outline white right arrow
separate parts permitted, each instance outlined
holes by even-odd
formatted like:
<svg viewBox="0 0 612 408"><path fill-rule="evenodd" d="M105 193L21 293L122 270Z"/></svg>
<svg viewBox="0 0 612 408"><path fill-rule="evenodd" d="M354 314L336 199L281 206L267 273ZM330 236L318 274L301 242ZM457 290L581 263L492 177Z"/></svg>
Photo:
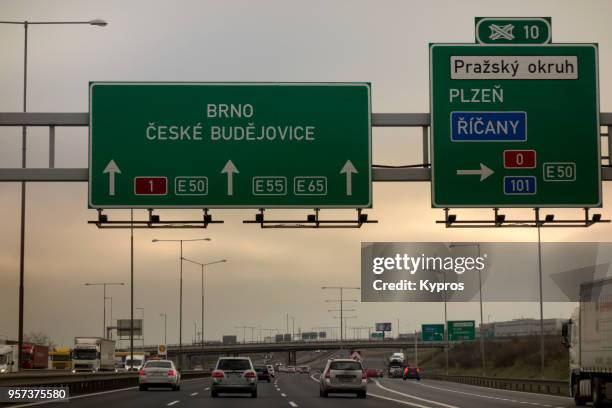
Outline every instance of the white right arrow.
<svg viewBox="0 0 612 408"><path fill-rule="evenodd" d="M480 163L480 169L478 170L457 170L457 175L480 175L480 181L482 181L490 176L494 173L494 171L482 163Z"/></svg>
<svg viewBox="0 0 612 408"><path fill-rule="evenodd" d="M230 159L225 165L222 170L221 172L222 174L226 173L227 175L227 195L232 197L233 193L233 174L235 173L239 173L238 169L237 168Z"/></svg>
<svg viewBox="0 0 612 408"><path fill-rule="evenodd" d="M342 168L340 172L342 174L346 174L346 192L347 196L351 196L352 194L352 174L354 173L358 173L358 172L350 160L347 160L347 161Z"/></svg>
<svg viewBox="0 0 612 408"><path fill-rule="evenodd" d="M103 171L103 174L109 174L109 195L114 197L115 193L115 174L121 174L121 172L119 168L112 158Z"/></svg>

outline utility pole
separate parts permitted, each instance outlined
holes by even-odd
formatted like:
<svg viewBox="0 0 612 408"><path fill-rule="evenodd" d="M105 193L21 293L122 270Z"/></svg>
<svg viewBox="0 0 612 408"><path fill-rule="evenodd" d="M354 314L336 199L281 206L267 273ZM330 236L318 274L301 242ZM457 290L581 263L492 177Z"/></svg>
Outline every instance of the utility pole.
<svg viewBox="0 0 612 408"><path fill-rule="evenodd" d="M341 343L344 339L343 316L344 309L343 311L343 302L357 302L357 300L344 300L343 295L343 290L361 290L361 287L332 286L324 286L321 290L332 289L339 290L339 296L340 296L339 300L326 300L326 302L340 302L340 337Z"/></svg>
<svg viewBox="0 0 612 408"><path fill-rule="evenodd" d="M106 339L106 298L107 300L106 291L106 287L109 286L123 286L126 284L122 283L103 282L101 283L86 283L83 285L88 286L102 286L103 288L103 330L102 337Z"/></svg>

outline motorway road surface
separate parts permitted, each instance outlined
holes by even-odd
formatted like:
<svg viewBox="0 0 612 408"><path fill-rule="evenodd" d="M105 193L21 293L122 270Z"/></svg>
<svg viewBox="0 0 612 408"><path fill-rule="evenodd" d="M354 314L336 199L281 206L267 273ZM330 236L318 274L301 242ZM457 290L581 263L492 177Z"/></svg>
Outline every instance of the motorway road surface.
<svg viewBox="0 0 612 408"><path fill-rule="evenodd" d="M396 407L439 408L485 407L489 408L522 407L574 407L571 398L501 390L431 380L413 381L383 378L368 384L368 398L359 400L351 395L332 395L328 398L319 398L317 375L295 374L280 374L272 383L260 382L258 388L259 398L251 398L247 395L222 396L214 399L210 397L210 379L183 380L181 391L175 392L163 389L141 392L136 387L74 397L70 401L70 408L137 408L171 407L175 408L214 407L294 408L298 407L309 408L327 407L334 408L364 407L373 408ZM67 408L65 403L29 403L14 406L12 408L36 406L47 408Z"/></svg>

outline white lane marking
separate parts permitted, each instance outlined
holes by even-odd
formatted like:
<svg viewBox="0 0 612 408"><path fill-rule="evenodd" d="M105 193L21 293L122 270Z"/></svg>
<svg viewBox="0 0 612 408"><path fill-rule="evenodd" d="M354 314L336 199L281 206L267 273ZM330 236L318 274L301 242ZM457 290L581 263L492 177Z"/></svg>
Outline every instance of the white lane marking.
<svg viewBox="0 0 612 408"><path fill-rule="evenodd" d="M422 398L407 394L400 392L384 386L380 384L379 380L374 380L377 386L389 392L420 401L437 405L442 406L448 408L459 408L459 407L435 401Z"/></svg>
<svg viewBox="0 0 612 408"><path fill-rule="evenodd" d="M64 402L76 399L86 398L96 396L137 389L139 387L129 387L112 390L104 391L80 395L69 397L65 399L59 400L53 400L37 402L12 406L11 408L19 408L35 406L52 403L59 402ZM197 379L193 379L183 380L182 383L188 382L192 382L202 380L202 377ZM205 377L204 380L208 380Z"/></svg>
<svg viewBox="0 0 612 408"><path fill-rule="evenodd" d="M367 392L367 395L372 397L381 399L398 403L418 408L433 408L427 406L400 400L395 399L383 396L369 392ZM311 375L310 378L315 381L319 382L321 381L313 376L315 375Z"/></svg>
<svg viewBox="0 0 612 408"><path fill-rule="evenodd" d="M281 393L281 394L282 397L286 397L286 394L285 393Z"/></svg>
<svg viewBox="0 0 612 408"><path fill-rule="evenodd" d="M205 390L206 391L207 391L211 388L207 387L203 389Z"/></svg>
<svg viewBox="0 0 612 408"><path fill-rule="evenodd" d="M376 394L373 394L369 392L366 394L371 397L377 398L402 404L414 407L421 408L431 408L431 407L405 401L391 398Z"/></svg>
<svg viewBox="0 0 612 408"><path fill-rule="evenodd" d="M430 388L442 391L452 392L460 394L465 395L482 398L495 400L516 403L523 404L527 404L536 406L547 407L553 407L553 405L541 403L533 402L522 401L509 398L504 398L472 393L433 386L419 383L419 385ZM496 390L495 388L491 390Z"/></svg>
<svg viewBox="0 0 612 408"><path fill-rule="evenodd" d="M176 401L173 401L167 404L167 406L172 406L180 402L179 400L174 400Z"/></svg>
<svg viewBox="0 0 612 408"><path fill-rule="evenodd" d="M198 395L198 392L195 392L189 395L192 396L192 397Z"/></svg>
<svg viewBox="0 0 612 408"><path fill-rule="evenodd" d="M462 386L468 387L472 389L485 389L494 391L502 393L504 392L515 393L523 394L531 396L538 395L545 395L548 397L552 397L567 400L573 400L573 398L564 396L557 395L541 394L524 391L512 390L497 388L486 387L467 384L462 384ZM440 388L446 390L453 392L454 390L450 389ZM422 383L418 383L421 385L426 385ZM430 384L429 387L433 387ZM559 408L558 406L554 408ZM428 380L431 381L433 380Z"/></svg>
<svg viewBox="0 0 612 408"><path fill-rule="evenodd" d="M295 402L291 401L289 401L289 405L294 408L298 407L298 406Z"/></svg>

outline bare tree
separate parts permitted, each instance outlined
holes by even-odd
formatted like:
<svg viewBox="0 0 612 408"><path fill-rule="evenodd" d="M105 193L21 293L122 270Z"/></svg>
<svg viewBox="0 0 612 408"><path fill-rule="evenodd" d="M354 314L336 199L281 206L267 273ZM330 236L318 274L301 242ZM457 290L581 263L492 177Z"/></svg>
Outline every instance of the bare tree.
<svg viewBox="0 0 612 408"><path fill-rule="evenodd" d="M48 346L50 349L54 349L56 345L49 335L42 332L35 332L33 331L24 335L24 341L35 344L40 345Z"/></svg>

